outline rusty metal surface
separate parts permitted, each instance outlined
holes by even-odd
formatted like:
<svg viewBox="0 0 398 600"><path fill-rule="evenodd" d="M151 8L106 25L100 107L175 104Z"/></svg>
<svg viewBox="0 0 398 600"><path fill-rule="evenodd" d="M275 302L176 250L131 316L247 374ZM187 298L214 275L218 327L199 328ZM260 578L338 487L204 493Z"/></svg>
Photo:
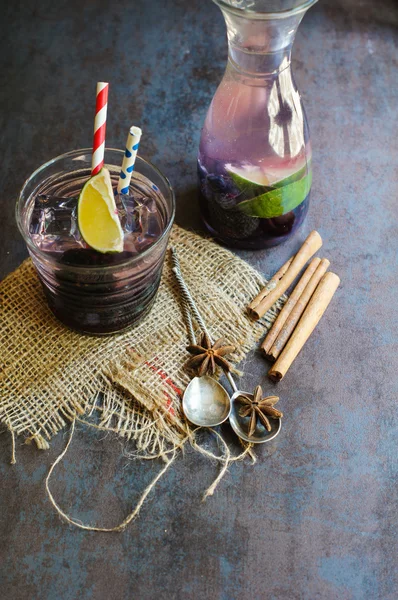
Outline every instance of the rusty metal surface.
<svg viewBox="0 0 398 600"><path fill-rule="evenodd" d="M324 252L343 282L326 315L278 389L286 417L283 431L272 448L259 448L257 465L234 464L213 497L202 503L202 493L216 475L218 468L190 451L178 460L143 506L140 519L121 534L96 534L71 528L59 519L45 496L44 480L49 467L66 443L66 435L59 434L46 453L17 441L17 465L10 466L10 436L6 430L0 436L0 595L3 600L141 599L252 599L392 600L398 597L397 560L397 313L396 306L398 157L398 7L395 0L322 0L308 12L299 30L294 51L294 69L311 125L314 159L314 181L310 213L305 225L292 241L269 251L239 253L269 276L297 249L307 232L316 227L324 237ZM195 159L201 123L226 61L225 27L219 10L210 2L180 0L121 2L76 0L54 2L39 0L2 4L0 71L1 168L0 277L14 269L27 254L14 221L14 199L26 176L53 155L91 143L94 83L99 80L111 81L107 145L120 147L131 122L145 129L140 151L169 175L178 197L177 223L200 229L196 199ZM54 476L53 490L65 509L84 522L112 526L124 517L159 465L140 465L121 455L122 441L78 428L72 448ZM267 391L271 389L263 360L254 353L247 362L243 388L260 379Z"/></svg>

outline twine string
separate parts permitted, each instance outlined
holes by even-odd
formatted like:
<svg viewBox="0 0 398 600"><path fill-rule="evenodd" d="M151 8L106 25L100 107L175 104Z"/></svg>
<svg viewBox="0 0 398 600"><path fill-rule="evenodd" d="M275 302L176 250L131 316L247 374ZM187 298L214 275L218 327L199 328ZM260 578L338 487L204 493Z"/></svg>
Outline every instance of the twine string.
<svg viewBox="0 0 398 600"><path fill-rule="evenodd" d="M12 446L11 453L11 458L10 463L11 465L16 464L16 454L15 452L16 448L15 437L15 433L11 425L11 423L9 419L7 419L7 425L11 435L11 442Z"/></svg>
<svg viewBox="0 0 398 600"><path fill-rule="evenodd" d="M64 450L60 454L52 465L46 478L45 483L46 491L52 505L63 519L69 523L74 525L81 529L100 532L122 532L132 520L138 516L140 510L145 500L149 494L156 485L159 480L169 468L176 458L176 451L170 459L166 458L166 464L145 489L135 507L120 524L110 528L92 526L83 524L83 523L72 518L62 510L55 500L53 495L50 490L49 483L52 474L57 464L62 461L67 452L72 440L75 429L76 418L71 423L70 435Z"/></svg>

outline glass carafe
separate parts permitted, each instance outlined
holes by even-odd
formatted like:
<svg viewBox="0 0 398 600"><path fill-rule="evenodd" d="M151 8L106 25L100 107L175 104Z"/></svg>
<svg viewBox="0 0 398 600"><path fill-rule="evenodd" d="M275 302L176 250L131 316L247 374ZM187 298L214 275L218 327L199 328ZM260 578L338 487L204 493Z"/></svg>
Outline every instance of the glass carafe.
<svg viewBox="0 0 398 600"><path fill-rule="evenodd" d="M229 51L226 71L209 108L202 132L198 160L201 211L204 222L211 234L224 244L242 248L257 249L279 244L295 231L303 221L307 212L312 178L311 163L311 148L307 122L302 102L291 72L291 51L297 29L306 11L317 0L213 0L220 8L226 21Z"/></svg>

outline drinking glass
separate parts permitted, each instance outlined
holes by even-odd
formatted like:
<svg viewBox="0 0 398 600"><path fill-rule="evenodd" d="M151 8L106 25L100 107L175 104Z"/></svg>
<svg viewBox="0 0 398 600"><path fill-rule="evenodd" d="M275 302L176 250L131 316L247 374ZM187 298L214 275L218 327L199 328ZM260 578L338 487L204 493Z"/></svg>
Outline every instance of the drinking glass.
<svg viewBox="0 0 398 600"><path fill-rule="evenodd" d="M29 229L37 196L49 197L76 198L91 174L92 149L73 150L44 164L31 175L22 187L16 206L16 219L41 282L50 309L58 319L71 328L82 332L101 335L119 332L137 322L147 314L153 304L160 281L167 244L175 213L175 201L173 189L165 176L153 165L140 157L136 159L134 175L129 190L154 199L162 225L160 231L153 241L149 240L143 251L131 251L126 245L123 253L102 254L86 247L67 249L69 230L64 237L43 238L44 246L38 245ZM124 152L117 149L105 149L105 167L109 170L114 188L116 188Z"/></svg>

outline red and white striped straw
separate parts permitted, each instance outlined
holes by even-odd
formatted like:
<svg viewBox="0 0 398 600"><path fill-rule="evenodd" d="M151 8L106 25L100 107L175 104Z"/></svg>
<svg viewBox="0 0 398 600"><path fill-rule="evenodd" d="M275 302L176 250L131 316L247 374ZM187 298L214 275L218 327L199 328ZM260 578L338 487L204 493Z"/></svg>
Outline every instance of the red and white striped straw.
<svg viewBox="0 0 398 600"><path fill-rule="evenodd" d="M96 107L94 125L93 152L92 157L92 170L91 175L93 176L100 171L104 164L105 136L106 128L107 108L109 84L104 82L98 82L96 90Z"/></svg>

